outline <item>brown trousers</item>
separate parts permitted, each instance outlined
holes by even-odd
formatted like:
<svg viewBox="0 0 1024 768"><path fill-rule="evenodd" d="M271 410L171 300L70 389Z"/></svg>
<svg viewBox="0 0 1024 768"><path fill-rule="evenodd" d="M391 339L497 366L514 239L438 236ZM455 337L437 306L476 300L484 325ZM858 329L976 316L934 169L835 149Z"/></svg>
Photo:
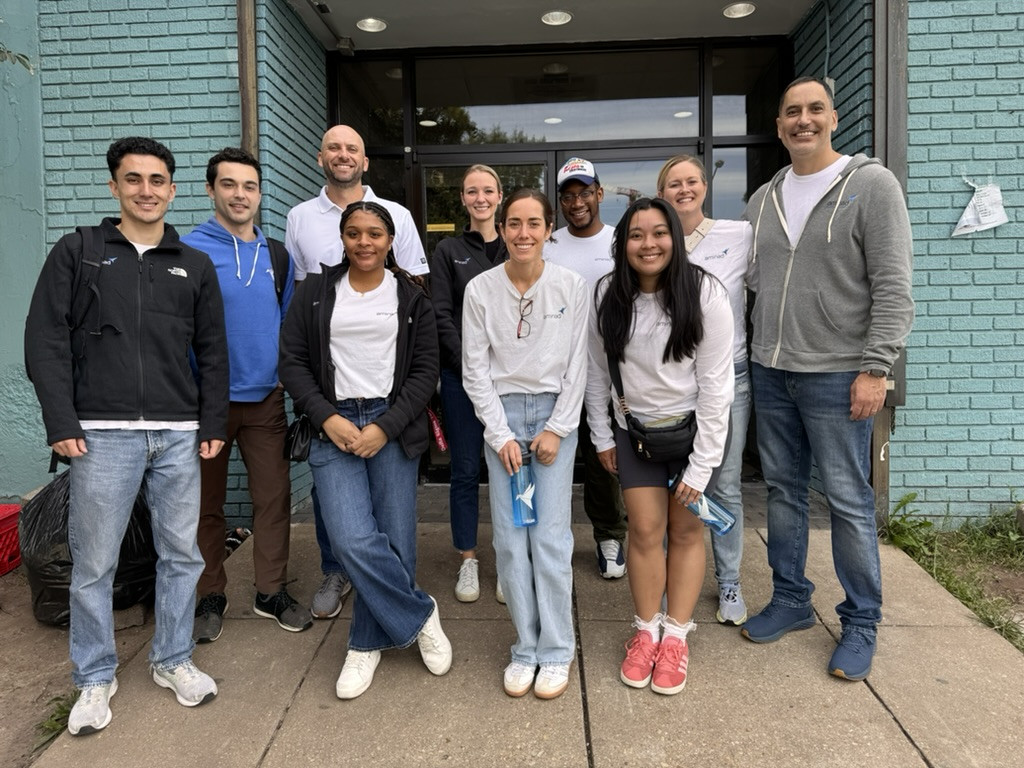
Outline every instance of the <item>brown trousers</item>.
<svg viewBox="0 0 1024 768"><path fill-rule="evenodd" d="M225 592L227 581L224 567L226 526L224 508L227 490L227 477L232 443L236 440L247 471L252 507L253 553L256 587L258 591L269 594L277 592L286 582L289 552L291 492L290 487L290 464L282 457L287 424L282 387L278 387L261 402L230 402L226 444L216 458L201 462L201 508L197 540L206 565L198 584L198 596Z"/></svg>

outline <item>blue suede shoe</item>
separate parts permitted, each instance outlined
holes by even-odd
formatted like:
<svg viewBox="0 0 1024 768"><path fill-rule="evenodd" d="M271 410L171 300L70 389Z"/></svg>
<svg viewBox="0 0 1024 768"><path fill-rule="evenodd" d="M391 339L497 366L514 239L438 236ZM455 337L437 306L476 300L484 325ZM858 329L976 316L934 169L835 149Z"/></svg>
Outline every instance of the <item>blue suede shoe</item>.
<svg viewBox="0 0 1024 768"><path fill-rule="evenodd" d="M770 602L760 613L748 619L741 630L743 636L755 643L770 643L777 640L790 631L806 629L815 625L816 621L812 607L794 608Z"/></svg>
<svg viewBox="0 0 1024 768"><path fill-rule="evenodd" d="M831 658L828 668L829 674L852 681L862 681L869 675L876 644L876 638L873 631L847 626L843 628L839 643Z"/></svg>

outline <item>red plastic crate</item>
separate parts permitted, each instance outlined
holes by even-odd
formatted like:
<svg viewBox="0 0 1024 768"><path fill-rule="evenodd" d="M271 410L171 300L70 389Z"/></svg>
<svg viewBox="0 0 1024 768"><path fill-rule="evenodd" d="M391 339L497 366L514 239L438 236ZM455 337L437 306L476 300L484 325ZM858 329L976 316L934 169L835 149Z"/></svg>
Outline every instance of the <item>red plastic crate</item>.
<svg viewBox="0 0 1024 768"><path fill-rule="evenodd" d="M20 506L16 504L0 504L0 575L4 575L18 566L21 562L18 533L18 517L20 510Z"/></svg>

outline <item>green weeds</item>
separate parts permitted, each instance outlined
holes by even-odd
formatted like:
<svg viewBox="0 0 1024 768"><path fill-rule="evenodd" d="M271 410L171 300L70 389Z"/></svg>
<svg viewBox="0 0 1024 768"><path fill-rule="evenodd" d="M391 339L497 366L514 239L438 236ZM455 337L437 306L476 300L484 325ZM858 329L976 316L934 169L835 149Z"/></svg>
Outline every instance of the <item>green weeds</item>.
<svg viewBox="0 0 1024 768"><path fill-rule="evenodd" d="M1024 628L1013 618L1014 604L1005 598L985 593L991 568L999 568L1024 573L1024 537L1017 526L1015 513L1011 510L984 520L966 522L958 528L944 529L918 514L911 506L917 496L912 492L901 499L880 531L880 537L905 551L945 588L978 616L984 624L994 629L1018 649L1024 652Z"/></svg>
<svg viewBox="0 0 1024 768"><path fill-rule="evenodd" d="M36 728L39 734L39 738L34 747L34 751L39 751L50 743L66 729L69 715L71 710L78 698L79 691L75 690L70 693L52 698L48 703L52 709L47 719L37 724Z"/></svg>

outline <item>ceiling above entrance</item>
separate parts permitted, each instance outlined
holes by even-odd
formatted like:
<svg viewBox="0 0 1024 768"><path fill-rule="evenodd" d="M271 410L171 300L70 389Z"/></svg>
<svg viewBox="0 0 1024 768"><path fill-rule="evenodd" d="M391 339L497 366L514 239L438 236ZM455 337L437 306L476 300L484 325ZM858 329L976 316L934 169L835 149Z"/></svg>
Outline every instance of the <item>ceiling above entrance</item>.
<svg viewBox="0 0 1024 768"><path fill-rule="evenodd" d="M446 48L469 46L501 46L720 37L776 35L788 35L818 0L754 0L755 12L743 18L726 18L722 11L732 0L586 0L505 0L500 3L459 0L394 0L385 3L378 0L287 0L327 49L340 47L348 52L379 49ZM541 22L542 14L557 10L573 14L570 22L553 27ZM356 27L358 21L369 18L384 20L386 27L382 32L368 32Z"/></svg>

